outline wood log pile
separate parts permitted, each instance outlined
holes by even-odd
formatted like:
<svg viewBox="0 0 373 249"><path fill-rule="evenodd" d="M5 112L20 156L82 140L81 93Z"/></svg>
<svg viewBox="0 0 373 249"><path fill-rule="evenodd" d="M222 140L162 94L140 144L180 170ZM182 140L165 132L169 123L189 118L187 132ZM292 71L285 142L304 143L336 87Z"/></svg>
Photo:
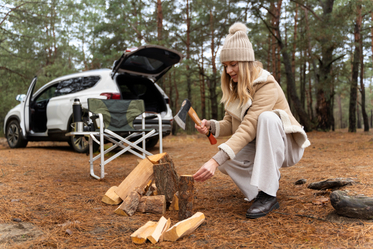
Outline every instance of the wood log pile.
<svg viewBox="0 0 373 249"><path fill-rule="evenodd" d="M154 244L163 240L174 241L193 232L196 229L204 222L205 218L204 214L200 212L193 214L194 184L194 180L192 176L188 175L178 175L171 157L166 152L148 157L140 161L134 169L122 182L119 186L112 186L105 194L101 201L109 205L119 205L114 211L115 214L127 216L133 216L136 212L160 214L161 218L157 222L149 221L131 235L132 242L136 244L143 244L148 240ZM163 217L167 210L178 211L179 222L171 227L171 220Z"/></svg>

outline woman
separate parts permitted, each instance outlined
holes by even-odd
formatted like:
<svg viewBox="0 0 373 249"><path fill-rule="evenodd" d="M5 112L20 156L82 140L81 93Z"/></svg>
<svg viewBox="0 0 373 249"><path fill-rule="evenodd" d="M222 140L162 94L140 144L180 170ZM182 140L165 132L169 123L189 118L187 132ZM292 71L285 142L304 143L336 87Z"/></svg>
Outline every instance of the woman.
<svg viewBox="0 0 373 249"><path fill-rule="evenodd" d="M256 199L248 210L245 217L256 218L264 216L274 209L280 208L276 196L279 186L280 168L294 165L301 159L305 147L311 145L302 127L297 121L292 114L282 89L269 72L263 69L260 63L256 62L252 45L247 36L247 27L241 23L235 23L230 28L221 51L220 59L224 66L221 78L221 83L223 94L221 102L225 104L225 115L222 121L210 120L202 120L202 125L195 128L204 135L210 130L216 137L231 135L230 139L219 146L219 152L201 167L193 176L196 181L205 181L213 176L217 167L221 172L229 175L244 194L248 200Z"/></svg>

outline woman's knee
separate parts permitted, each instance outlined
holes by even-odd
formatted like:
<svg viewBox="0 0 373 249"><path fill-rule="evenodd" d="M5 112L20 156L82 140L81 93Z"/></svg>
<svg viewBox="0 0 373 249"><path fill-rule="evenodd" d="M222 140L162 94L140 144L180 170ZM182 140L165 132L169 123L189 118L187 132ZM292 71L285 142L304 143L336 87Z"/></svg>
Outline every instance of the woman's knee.
<svg viewBox="0 0 373 249"><path fill-rule="evenodd" d="M258 124L265 123L273 123L273 121L281 121L277 114L273 113L275 112L269 111L264 111L266 112L262 112L259 116L258 120Z"/></svg>

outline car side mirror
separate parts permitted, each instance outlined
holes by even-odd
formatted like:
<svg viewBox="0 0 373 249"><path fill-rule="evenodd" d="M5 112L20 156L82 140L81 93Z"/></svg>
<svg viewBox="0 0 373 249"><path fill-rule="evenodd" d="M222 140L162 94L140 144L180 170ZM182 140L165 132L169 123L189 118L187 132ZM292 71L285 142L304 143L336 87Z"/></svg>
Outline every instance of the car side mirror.
<svg viewBox="0 0 373 249"><path fill-rule="evenodd" d="M20 94L16 96L16 100L20 102L21 102L26 98L26 94Z"/></svg>

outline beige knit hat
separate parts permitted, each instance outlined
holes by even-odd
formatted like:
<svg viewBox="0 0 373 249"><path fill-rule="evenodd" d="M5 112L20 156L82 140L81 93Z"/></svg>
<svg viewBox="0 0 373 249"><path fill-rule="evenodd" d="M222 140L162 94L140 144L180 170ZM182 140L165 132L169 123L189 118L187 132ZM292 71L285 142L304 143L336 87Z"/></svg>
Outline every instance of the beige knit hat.
<svg viewBox="0 0 373 249"><path fill-rule="evenodd" d="M235 61L255 61L254 51L253 50L252 45L247 35L247 29L246 25L240 22L236 22L229 29L229 33L225 39L223 47L220 54L220 62Z"/></svg>

